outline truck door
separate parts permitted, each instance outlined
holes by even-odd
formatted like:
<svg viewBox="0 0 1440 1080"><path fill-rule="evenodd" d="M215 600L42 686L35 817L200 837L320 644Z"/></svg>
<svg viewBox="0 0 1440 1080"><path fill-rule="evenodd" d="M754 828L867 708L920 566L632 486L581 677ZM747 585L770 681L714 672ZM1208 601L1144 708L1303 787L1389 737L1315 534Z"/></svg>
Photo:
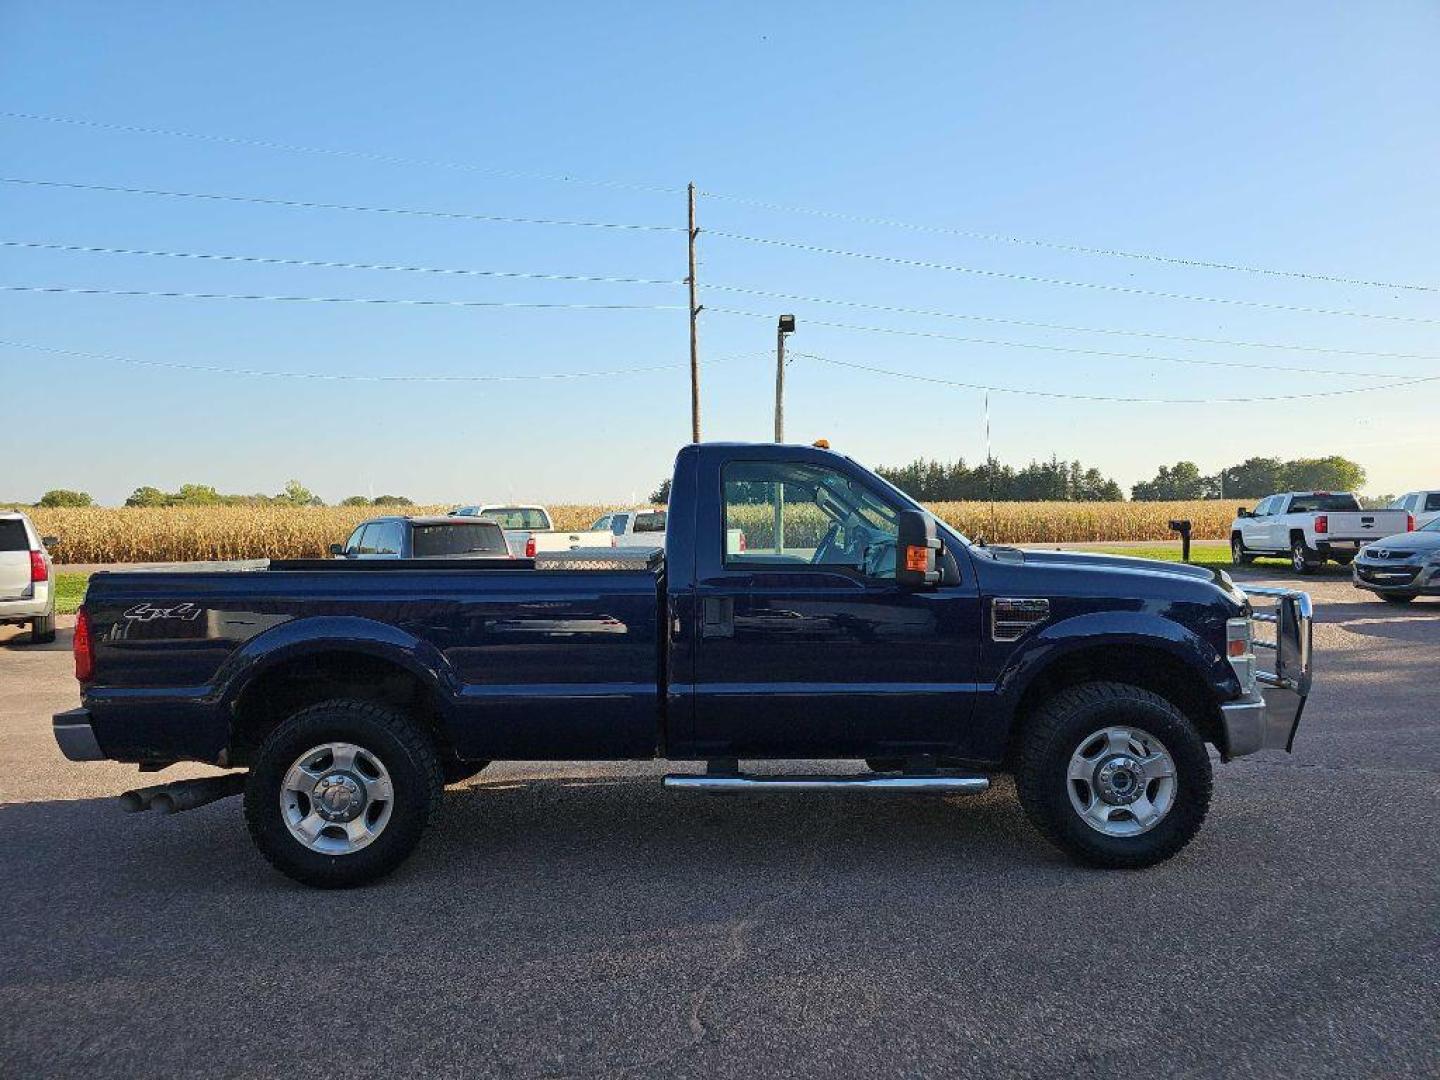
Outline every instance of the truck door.
<svg viewBox="0 0 1440 1080"><path fill-rule="evenodd" d="M862 471L783 459L725 462L720 475L721 514L697 514L697 525L715 534L696 538L698 550L715 553L713 564L696 582L692 749L700 757L904 756L953 750L961 742L974 704L980 608L974 578L962 553L960 583L916 591L895 582L897 501Z"/></svg>
<svg viewBox="0 0 1440 1080"><path fill-rule="evenodd" d="M1275 503L1274 497L1268 497L1257 504L1251 517L1242 519L1241 524L1242 537L1246 547L1252 550L1268 550L1270 546L1266 516L1270 507Z"/></svg>

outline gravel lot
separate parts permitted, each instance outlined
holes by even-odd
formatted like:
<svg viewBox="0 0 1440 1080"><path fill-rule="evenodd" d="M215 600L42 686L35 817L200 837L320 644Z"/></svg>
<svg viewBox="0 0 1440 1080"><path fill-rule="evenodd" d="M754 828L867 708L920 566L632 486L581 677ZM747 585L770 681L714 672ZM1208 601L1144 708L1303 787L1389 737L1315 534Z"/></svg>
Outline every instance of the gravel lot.
<svg viewBox="0 0 1440 1080"><path fill-rule="evenodd" d="M775 1076L933 1074L1052 1076L1435 1076L1440 1073L1440 712L1436 711L1440 602L1393 609L1331 577L1309 585L1317 603L1317 684L1293 756L1267 754L1218 769L1212 814L1196 842L1171 864L1133 875L1082 870L1061 859L1025 822L1008 782L977 799L882 801L827 796L718 798L662 792L659 766L498 766L450 793L440 824L401 872L379 886L337 895L311 892L277 876L251 847L234 799L170 818L119 813L112 797L138 781L132 767L64 762L49 735L50 714L76 703L65 630L54 647L28 647L28 633L0 630L0 1076L209 1075Z"/></svg>

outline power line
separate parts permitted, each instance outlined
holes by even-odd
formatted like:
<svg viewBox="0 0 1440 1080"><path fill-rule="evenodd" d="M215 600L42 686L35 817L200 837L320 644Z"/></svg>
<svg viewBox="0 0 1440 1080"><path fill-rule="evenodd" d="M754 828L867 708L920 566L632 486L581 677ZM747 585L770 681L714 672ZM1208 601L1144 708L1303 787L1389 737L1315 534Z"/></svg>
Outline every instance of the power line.
<svg viewBox="0 0 1440 1080"><path fill-rule="evenodd" d="M1270 343L1263 341L1240 341L1209 337L1190 337L1183 334L1158 334L1140 330L1116 330L1100 327L1080 327L1012 318L998 318L952 311L936 311L929 308L911 308L826 297L807 297L789 292L774 292L731 285L710 285L715 291L814 304L828 304L868 311L886 311L902 315L915 315L1029 327L1041 330L1065 330L1073 333L1104 334L1247 348L1276 348L1303 353L1337 353L1346 356L1364 356L1395 360L1440 360L1440 356L1422 356L1412 353L1374 353L1370 351ZM1032 344L1027 341L998 341L980 337L947 337L948 341L970 341L987 346L1003 346L1099 356L1131 357L1135 359L1168 360L1177 363L1209 364L1215 367L1254 367L1267 370L1268 364L1228 363L1218 360L1191 360L1145 353L1114 353L1110 351ZM1383 372L1346 372L1320 367L1285 367L1269 367L1278 372L1309 372L1315 374L1352 374L1370 376ZM809 320L818 325L890 333L886 327L853 327L843 324ZM713 307L711 311L760 316L761 313Z"/></svg>
<svg viewBox="0 0 1440 1080"><path fill-rule="evenodd" d="M14 240L0 240L0 247L77 253L140 256L312 268L402 272L570 282L657 285L679 285L684 283L682 279L662 279L493 270L352 262L219 253L184 252L164 250L138 249Z"/></svg>
<svg viewBox="0 0 1440 1080"><path fill-rule="evenodd" d="M971 344L1118 359L1130 359L1201 366L1336 376L1410 378L1408 373L1344 370L1261 364L1246 362L1209 360L1153 354L1090 349L1035 343L942 334L883 327L866 326L819 320L806 317L806 324L837 329L920 337ZM710 307L711 312L757 318L772 318L762 313L721 307ZM1426 357L1421 359L1440 360L1440 357ZM796 357L809 355L795 352Z"/></svg>
<svg viewBox="0 0 1440 1080"><path fill-rule="evenodd" d="M715 283L711 289L736 294L904 314L1039 329L1235 347L1389 359L1440 361L1438 355L1336 348L1332 346L1252 341L1119 328L1076 325L871 303L830 297L821 297ZM311 268L398 272L566 282L654 285L683 285L686 280L423 266L219 253L140 249L34 241L0 240L0 247L79 253L155 257ZM1094 355L1145 358L1187 363L1341 375L1385 375L1381 372L1357 372L1287 366L1268 368L1264 365L1195 360L1140 354L1093 351ZM948 337L952 340L1017 347L1054 348L1017 342L1002 342L978 338ZM880 328L862 328L883 332L901 332ZM730 309L710 309L739 314ZM1087 352L1068 348L1062 351Z"/></svg>
<svg viewBox="0 0 1440 1080"><path fill-rule="evenodd" d="M986 392L1006 393L1055 399L1115 403L1139 404L1196 405L1260 403L1329 397L1374 392L1440 381L1440 375L1423 377L1365 387L1292 394L1242 397L1198 398L1149 398L1079 394L973 383L893 370L815 355L807 354L807 358L833 365L904 379Z"/></svg>
<svg viewBox="0 0 1440 1080"><path fill-rule="evenodd" d="M1424 292L1440 291L1436 286L1276 268L1108 247L1084 245L1068 241L902 221L883 217L792 205L716 191L699 190L700 196L767 210L998 243L1122 259L1346 285ZM682 194L686 188L580 176L568 173L525 172L450 160L421 158L370 151L324 147L278 141L4 110L0 118L205 142L370 161L385 164L456 170L513 179L536 180L660 194Z"/></svg>
<svg viewBox="0 0 1440 1080"><path fill-rule="evenodd" d="M473 383L560 380L621 376L685 370L686 365L675 364L606 370L490 375L370 375L347 373L302 372L220 367L138 359L121 355L81 351L10 340L0 340L0 346L4 346L78 358L111 361L129 365L199 373L239 376L351 382ZM727 357L708 361L712 363L732 362L750 357Z"/></svg>
<svg viewBox="0 0 1440 1080"><path fill-rule="evenodd" d="M1266 267L1112 248L1083 245L1071 242L907 222L892 219L782 204L711 191L701 191L702 196L763 209L857 223L898 228L911 231L1075 253L1175 265L1191 268L1220 270L1355 286L1426 292L1440 291L1436 286Z"/></svg>
<svg viewBox="0 0 1440 1080"><path fill-rule="evenodd" d="M418 158L359 150L329 148L233 136L199 133L173 129L114 123L5 110L0 112L0 118L38 122L123 133L168 137L264 149L366 160L386 164L450 169L512 179L537 180L661 194L684 193L684 187L667 187L606 179L589 178L567 173L539 173L505 169L447 160Z"/></svg>
<svg viewBox="0 0 1440 1080"><path fill-rule="evenodd" d="M192 192L44 180L29 178L0 177L0 182L11 184L50 188L275 206L306 209L316 209L482 222L656 232L684 232L683 227L649 223L626 223L520 217L422 209L373 206L298 200L256 196Z"/></svg>
<svg viewBox="0 0 1440 1080"><path fill-rule="evenodd" d="M656 305L458 300L311 296L295 295L246 294L98 288L90 287L12 285L0 285L0 291L37 293L199 299L291 302L308 303L422 306L476 308L679 311L685 309L683 305Z"/></svg>
<svg viewBox="0 0 1440 1080"><path fill-rule="evenodd" d="M1433 325L1440 324L1440 320L1421 317L1352 311L1233 298L1222 298L1149 289L1140 287L1090 282L976 268L952 264L834 248L797 241L707 229L708 236L756 244L923 269L967 274L995 279L1145 296L1165 299L1303 313Z"/></svg>

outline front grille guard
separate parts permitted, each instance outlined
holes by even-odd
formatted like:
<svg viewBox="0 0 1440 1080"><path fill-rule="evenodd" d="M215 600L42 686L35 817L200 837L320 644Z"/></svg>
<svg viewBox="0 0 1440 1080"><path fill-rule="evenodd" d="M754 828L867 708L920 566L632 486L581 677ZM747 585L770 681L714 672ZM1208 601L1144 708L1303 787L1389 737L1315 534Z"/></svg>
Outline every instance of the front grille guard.
<svg viewBox="0 0 1440 1080"><path fill-rule="evenodd" d="M1243 590L1247 596L1274 600L1269 610L1255 610L1252 602L1250 616L1252 622L1274 626L1274 639L1263 639L1252 631L1252 648L1272 653L1275 658L1273 671L1260 669L1257 656L1256 681L1263 686L1293 691L1303 698L1308 696L1311 688L1313 608L1309 595L1303 591L1271 587L1245 586Z"/></svg>

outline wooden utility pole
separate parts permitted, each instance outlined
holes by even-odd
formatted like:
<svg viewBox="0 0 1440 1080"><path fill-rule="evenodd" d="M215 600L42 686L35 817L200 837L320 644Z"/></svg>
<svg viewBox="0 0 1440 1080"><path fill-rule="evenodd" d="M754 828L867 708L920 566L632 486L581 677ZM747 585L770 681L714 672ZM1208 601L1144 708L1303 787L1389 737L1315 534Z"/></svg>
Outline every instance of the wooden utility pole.
<svg viewBox="0 0 1440 1080"><path fill-rule="evenodd" d="M786 337L795 330L796 322L794 315L783 315L778 318L777 329L776 373L774 423L774 440L777 444L784 442L784 410L783 403L784 393L785 347Z"/></svg>
<svg viewBox="0 0 1440 1080"><path fill-rule="evenodd" d="M696 244L697 240L695 186L692 181L688 186L688 272L690 367L692 442L698 443L701 439L698 338L698 316L702 308L697 302L696 261Z"/></svg>

